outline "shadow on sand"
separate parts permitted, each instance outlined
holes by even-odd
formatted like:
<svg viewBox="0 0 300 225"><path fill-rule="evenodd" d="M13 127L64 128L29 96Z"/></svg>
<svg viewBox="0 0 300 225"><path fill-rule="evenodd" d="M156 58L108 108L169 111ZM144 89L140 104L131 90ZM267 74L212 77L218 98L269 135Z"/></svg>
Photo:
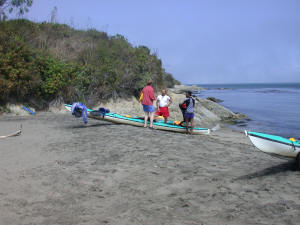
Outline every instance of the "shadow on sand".
<svg viewBox="0 0 300 225"><path fill-rule="evenodd" d="M281 173L289 171L295 171L296 169L295 164L293 161L289 161L278 165L266 168L260 171L238 177L234 179L233 180L233 181L244 180L248 180L262 177L266 176L270 176Z"/></svg>
<svg viewBox="0 0 300 225"><path fill-rule="evenodd" d="M99 124L83 125L84 124L80 125L72 126L67 126L66 129L71 129L86 128L97 127L110 126L114 126L123 125L121 124L110 123L107 123L103 124Z"/></svg>

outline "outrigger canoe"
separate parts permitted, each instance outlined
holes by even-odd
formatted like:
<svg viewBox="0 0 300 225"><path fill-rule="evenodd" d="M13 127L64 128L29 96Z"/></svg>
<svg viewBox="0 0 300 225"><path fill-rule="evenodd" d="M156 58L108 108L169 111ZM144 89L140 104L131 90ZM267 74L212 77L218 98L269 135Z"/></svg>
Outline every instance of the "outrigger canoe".
<svg viewBox="0 0 300 225"><path fill-rule="evenodd" d="M93 118L95 119L109 121L115 123L131 125L136 126L144 126L144 120L138 117L129 117L120 115L116 113L106 113L104 118L101 114L100 114L98 110L87 109L88 115L89 118ZM153 122L153 128L158 130L162 130L175 132L184 133L186 132L185 127L180 126L178 125L174 125L174 121L168 121L168 123L164 123L163 121L159 121L157 122ZM210 134L210 129L208 128L203 128L195 127L193 130L193 134L197 135L198 134ZM68 111L72 111L71 110L72 105L66 104L65 103L65 107Z"/></svg>
<svg viewBox="0 0 300 225"><path fill-rule="evenodd" d="M298 140L292 139L292 140L278 136L267 134L255 132L245 131L246 136L248 136L251 141L254 145L256 147L261 151L265 153L276 157L290 159L297 159L297 162L300 166L300 141Z"/></svg>

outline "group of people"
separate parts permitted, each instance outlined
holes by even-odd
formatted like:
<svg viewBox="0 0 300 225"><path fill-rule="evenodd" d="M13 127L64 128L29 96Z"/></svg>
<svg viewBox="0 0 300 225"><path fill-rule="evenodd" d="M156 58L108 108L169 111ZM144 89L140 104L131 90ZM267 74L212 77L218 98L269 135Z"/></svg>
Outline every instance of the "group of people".
<svg viewBox="0 0 300 225"><path fill-rule="evenodd" d="M155 95L154 90L152 86L152 80L149 80L146 86L142 89L141 94L140 100L143 107L143 111L145 112L144 123L144 127L147 128L148 122L148 118L150 121L149 128L153 128L153 120L156 118L153 116L162 116L166 124L169 116L169 107L172 103L172 97L168 96L166 90L162 90L160 95L156 98ZM184 123L186 128L186 132L190 134L193 132L194 122L194 109L195 101L192 97L192 93L189 91L186 92L186 97L182 103L179 106L182 112L184 119ZM156 99L156 110L153 104Z"/></svg>
<svg viewBox="0 0 300 225"><path fill-rule="evenodd" d="M155 95L154 90L152 86L152 80L149 80L146 86L142 89L141 93L140 100L143 106L143 111L145 112L144 123L144 127L147 128L148 122L148 118L150 121L149 128L153 128L153 120L161 116L164 118L164 122L167 123L168 118L170 114L169 111L169 107L173 102L171 97L167 95L167 91L164 89L162 90L160 95L156 98ZM192 97L192 93L189 91L186 92L186 97L182 103L179 106L182 112L184 118L182 122L179 121L180 125L184 124L187 133L192 134L194 126L194 109L195 101ZM87 109L85 105L79 102L74 102L71 107L71 111L74 116L81 117L86 125L87 121ZM110 111L104 108L99 108L99 110L91 113L97 113L97 115L106 116L104 115ZM153 103L156 99L156 110Z"/></svg>

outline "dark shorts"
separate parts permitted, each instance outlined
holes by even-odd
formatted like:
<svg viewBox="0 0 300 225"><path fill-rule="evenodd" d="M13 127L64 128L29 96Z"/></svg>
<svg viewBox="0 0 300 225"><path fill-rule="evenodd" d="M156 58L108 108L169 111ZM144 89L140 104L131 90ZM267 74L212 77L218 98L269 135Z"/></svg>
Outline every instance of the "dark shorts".
<svg viewBox="0 0 300 225"><path fill-rule="evenodd" d="M155 109L153 105L143 105L143 111L146 112L154 112L155 110Z"/></svg>
<svg viewBox="0 0 300 225"><path fill-rule="evenodd" d="M185 112L184 117L188 119L193 119L194 117L194 113L186 113Z"/></svg>
<svg viewBox="0 0 300 225"><path fill-rule="evenodd" d="M73 115L76 117L78 117L78 118L82 116L83 110L79 108L75 108L74 111Z"/></svg>

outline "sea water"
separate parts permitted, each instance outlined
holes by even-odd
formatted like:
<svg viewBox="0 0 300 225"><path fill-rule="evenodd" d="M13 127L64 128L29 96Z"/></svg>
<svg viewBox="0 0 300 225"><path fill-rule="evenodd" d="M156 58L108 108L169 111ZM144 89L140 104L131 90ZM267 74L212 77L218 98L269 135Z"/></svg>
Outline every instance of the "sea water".
<svg viewBox="0 0 300 225"><path fill-rule="evenodd" d="M240 121L234 125L234 129L247 130L272 134L279 135L285 137L293 137L300 138L300 83L278 83L276 84L216 84L218 85L210 84L200 84L197 86L208 88L208 90L201 91L195 94L202 98L213 97L223 100L220 104L228 108L234 112L239 112L246 115L248 119Z"/></svg>

